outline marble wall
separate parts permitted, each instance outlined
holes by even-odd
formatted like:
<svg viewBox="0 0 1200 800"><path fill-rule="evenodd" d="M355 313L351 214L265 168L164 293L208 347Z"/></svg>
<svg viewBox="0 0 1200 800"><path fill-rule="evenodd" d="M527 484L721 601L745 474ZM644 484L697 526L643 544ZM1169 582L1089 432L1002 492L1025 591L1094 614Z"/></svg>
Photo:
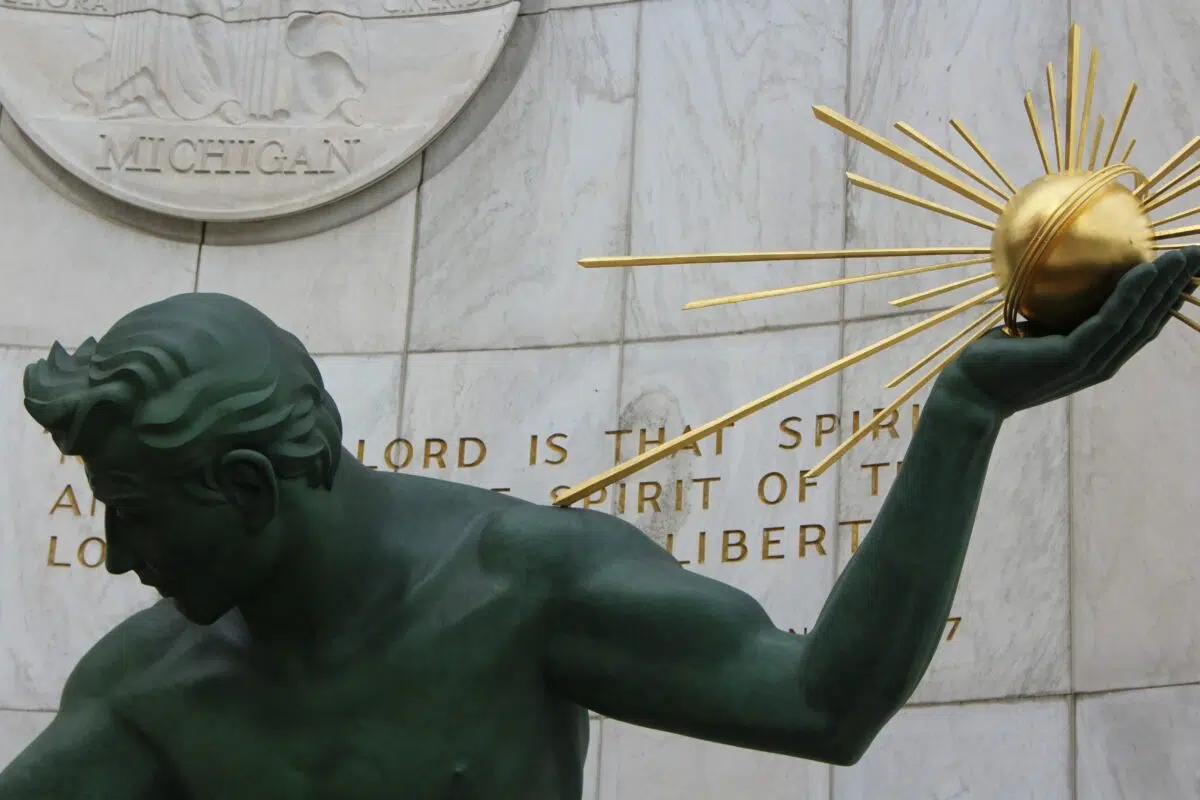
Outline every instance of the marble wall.
<svg viewBox="0 0 1200 800"><path fill-rule="evenodd" d="M673 436L905 325L913 316L886 301L937 284L939 275L883 282L684 313L683 301L857 274L880 265L847 261L582 271L579 256L683 250L789 249L988 242L956 223L844 186L846 169L947 202L944 194L815 121L809 106L823 103L880 132L902 119L977 165L948 122L960 118L1019 183L1040 168L1020 101L1028 87L1043 104L1045 63L1063 72L1067 23L1073 18L1103 53L1096 103L1111 121L1132 78L1143 85L1126 126L1138 139L1135 159L1147 173L1200 129L1200 115L1185 102L1200 84L1199 27L1189 2L968 0L528 0L496 69L462 115L400 177L400 199L345 225L300 239L250 244L220 226L184 226L178 237L155 236L102 218L60 196L0 147L0 441L8 459L0 478L0 757L4 764L48 722L70 666L102 632L150 598L100 569L102 529L79 464L61 457L20 408L20 369L58 338L72 345L143 302L190 290L230 292L258 305L309 344L344 412L347 445L368 463L465 481L546 502L552 488L587 478L661 435ZM820 800L1193 798L1200 794L1200 626L1192 612L1200 601L1191 489L1200 443L1179 425L1200 382L1200 339L1178 324L1105 386L1013 419L1002 433L947 637L919 691L857 766L842 769L703 743L593 718L586 800L728 800L743 797ZM807 627L885 494L911 434L917 395L890 432L864 443L813 485L801 488L796 474L828 452L856 412L864 420L891 398L881 385L940 340L932 331L800 394L630 481L597 504L636 523L693 568L752 592L783 628ZM636 487L640 479L666 486L657 509ZM917 307L944 308L970 295L967 288ZM565 462L548 445L567 443Z"/></svg>

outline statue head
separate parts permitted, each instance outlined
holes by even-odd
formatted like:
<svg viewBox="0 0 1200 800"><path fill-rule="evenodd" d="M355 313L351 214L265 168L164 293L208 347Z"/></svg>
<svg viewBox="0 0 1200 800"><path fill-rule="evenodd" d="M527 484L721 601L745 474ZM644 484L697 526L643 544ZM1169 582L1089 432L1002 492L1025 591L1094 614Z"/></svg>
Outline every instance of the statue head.
<svg viewBox="0 0 1200 800"><path fill-rule="evenodd" d="M56 342L48 357L28 366L24 378L25 407L65 454L81 456L95 497L104 504L108 570L116 575L132 571L174 603L192 621L208 625L252 595L272 573L283 554L281 504L304 493L331 490L341 455L341 418L314 362L300 341L247 303L225 295L194 293L174 297L139 308L118 321L98 342L89 338L71 354Z"/></svg>

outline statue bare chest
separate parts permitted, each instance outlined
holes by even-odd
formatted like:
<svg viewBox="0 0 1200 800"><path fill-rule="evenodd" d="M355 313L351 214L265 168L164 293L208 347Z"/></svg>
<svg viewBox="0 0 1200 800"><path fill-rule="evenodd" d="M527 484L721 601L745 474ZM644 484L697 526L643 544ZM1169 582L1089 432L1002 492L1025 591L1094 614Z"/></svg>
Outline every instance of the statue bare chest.
<svg viewBox="0 0 1200 800"><path fill-rule="evenodd" d="M326 668L284 675L221 643L204 639L183 645L123 693L122 714L146 735L181 791L198 800L253 797L257 800L385 800L577 800L587 742L586 712L546 692L523 612L498 599L460 595L456 603L438 603L439 614L396 624L397 634L384 631L356 654Z"/></svg>

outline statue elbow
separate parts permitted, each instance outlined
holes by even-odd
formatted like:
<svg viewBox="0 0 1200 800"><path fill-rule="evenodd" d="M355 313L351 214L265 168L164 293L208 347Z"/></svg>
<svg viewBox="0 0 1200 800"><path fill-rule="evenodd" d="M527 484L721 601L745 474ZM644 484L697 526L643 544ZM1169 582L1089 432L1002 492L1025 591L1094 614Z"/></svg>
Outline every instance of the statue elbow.
<svg viewBox="0 0 1200 800"><path fill-rule="evenodd" d="M839 767L850 767L856 765L866 753L875 738L873 734L867 736L857 732L849 732L831 737L827 750L822 754L821 761Z"/></svg>
<svg viewBox="0 0 1200 800"><path fill-rule="evenodd" d="M866 716L846 715L830 720L821 738L822 750L818 757L820 761L839 767L850 767L856 765L868 751L886 722L891 717L872 714Z"/></svg>

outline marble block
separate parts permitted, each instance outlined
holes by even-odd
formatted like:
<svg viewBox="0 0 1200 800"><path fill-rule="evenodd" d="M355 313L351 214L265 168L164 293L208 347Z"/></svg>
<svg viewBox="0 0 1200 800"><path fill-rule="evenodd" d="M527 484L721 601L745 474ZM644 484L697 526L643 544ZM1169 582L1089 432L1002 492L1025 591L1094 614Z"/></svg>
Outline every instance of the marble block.
<svg viewBox="0 0 1200 800"><path fill-rule="evenodd" d="M424 184L421 188L410 348L417 350L474 349L616 341L621 328L622 273L616 270L584 271L575 262L588 254L623 252L627 242L636 38L639 4L620 4L521 17L489 80L448 130L426 152Z"/></svg>
<svg viewBox="0 0 1200 800"><path fill-rule="evenodd" d="M593 717L589 722L589 747L584 767L583 784L581 795L581 800L598 800L600 751L604 721Z"/></svg>
<svg viewBox="0 0 1200 800"><path fill-rule="evenodd" d="M1200 384L1198 337L1178 322L1171 322L1160 337L1107 384L1076 396L1072 410L1074 647L1075 687L1082 692L1200 681L1200 622L1192 611L1200 597L1196 566L1200 561L1200 547L1195 536L1195 489L1191 477L1200 463L1200 447L1185 425L1194 412L1194 387ZM1200 113L1191 102L1192 88L1200 82L1200 63L1180 55L1192 48L1200 32L1193 6L1184 0L1158 2L1150 15L1134 0L1111 0L1099 4L1077 4L1073 15L1101 51L1101 74L1096 86L1098 107L1110 121L1119 112L1131 80L1140 84L1121 139L1120 154L1132 136L1138 140L1129 160L1148 175L1200 131ZM1200 204L1200 193L1193 191L1150 212L1158 220ZM1200 218L1192 215L1166 227L1195 225ZM1180 188L1197 180L1194 172Z"/></svg>
<svg viewBox="0 0 1200 800"><path fill-rule="evenodd" d="M1070 713L1065 699L906 708L889 722L858 765L833 769L833 800L1065 800L1073 798L1070 786ZM1077 797L1092 800L1098 796L1081 790ZM1138 798L1162 797L1148 794Z"/></svg>
<svg viewBox="0 0 1200 800"><path fill-rule="evenodd" d="M599 770L599 800L731 800L735 798L757 798L761 800L828 800L830 768L824 764L686 738L606 719L603 724L602 746Z"/></svg>
<svg viewBox="0 0 1200 800"><path fill-rule="evenodd" d="M1112 159L1119 159L1132 139L1137 139L1128 161L1148 176L1200 132L1200 112L1193 101L1194 87L1200 83L1200 63L1180 55L1193 48L1200 31L1194 5L1186 0L1162 0L1154 4L1152 13L1145 13L1147 6L1134 0L1107 0L1097 3L1072 4L1072 17L1083 28L1084 72L1091 46L1099 48L1100 61L1092 112L1105 117L1102 151L1108 151L1112 131L1133 81L1139 86ZM1159 219L1200 205L1200 193L1192 190L1151 211L1151 219ZM1200 219L1191 216L1167 227L1195 225ZM1185 170L1180 168L1155 187L1155 192ZM1189 185L1198 176L1194 172L1186 181ZM1185 168L1196 162L1194 156L1185 163ZM1121 182L1130 186L1128 177Z"/></svg>
<svg viewBox="0 0 1200 800"><path fill-rule="evenodd" d="M842 107L846 97L847 3L830 0L793 0L789 2L726 2L722 0L660 0L643 4L634 153L632 226L629 247L633 254L821 249L843 247L844 149L840 134L816 121L810 109L814 103ZM685 311L685 302L841 277L841 261L824 261L641 267L630 271L626 335L632 339L682 334L715 333L837 320L840 312L840 292L833 289Z"/></svg>
<svg viewBox="0 0 1200 800"><path fill-rule="evenodd" d="M535 503L550 504L555 487L569 486L608 467L605 431L613 429L617 406L618 346L600 347L418 354L409 357L400 442L380 442L371 448L372 465L499 490Z"/></svg>
<svg viewBox="0 0 1200 800"><path fill-rule="evenodd" d="M1089 800L1190 800L1200 795L1200 773L1196 770L1200 759L1200 686L1190 685L1079 697L1076 708L1076 774L1077 796Z"/></svg>
<svg viewBox="0 0 1200 800"><path fill-rule="evenodd" d="M992 456L963 573L944 638L925 677L913 698L916 703L1035 695L1067 691L1069 683L1068 494L1067 412L1065 400L1020 413L1005 422ZM860 442L839 464L841 529L838 541L839 562L844 565L855 549L855 521L860 542L887 494L912 436L914 418L929 392L929 384L899 409L890 428L883 426ZM905 341L843 372L841 439L867 423L909 384L888 391L884 385L982 313L975 310ZM924 317L888 317L846 325L843 352L851 353Z"/></svg>
<svg viewBox="0 0 1200 800"><path fill-rule="evenodd" d="M0 563L0 707L43 710L56 709L61 689L74 664L96 640L129 614L152 603L158 597L131 576L118 581L104 571L103 506L94 502L80 462L60 455L52 441L27 414L22 405L22 376L25 365L45 355L45 350L0 349L0 389L6 401L0 406L0 429L5 450L18 466L0 475L0 545L7 556Z"/></svg>
<svg viewBox="0 0 1200 800"><path fill-rule="evenodd" d="M21 467L6 471L0 479L0 546L9 556L0 562L0 708L56 709L62 686L78 659L106 632L135 610L148 606L157 598L132 576L114 577L104 571L103 506L94 502L80 463L74 458L62 458L51 441L26 414L21 404L21 375L26 364L44 355L42 350L0 348L0 387L8 399L0 408L0 422L5 448ZM357 440L386 441L396 436L400 395L400 357L325 357L318 362L343 416L346 445L354 452Z"/></svg>
<svg viewBox="0 0 1200 800"><path fill-rule="evenodd" d="M419 159L402 169L413 190L388 206L348 224L304 238L272 243L214 247L207 236L199 260L198 291L229 293L250 302L301 338L312 353L403 352L406 343L416 210L416 191L421 169Z"/></svg>
<svg viewBox="0 0 1200 800"><path fill-rule="evenodd" d="M101 218L65 199L30 173L5 147L0 146L0 265L0 345L49 346L56 338L73 344L111 323L119 314L138 305L193 289L198 244L152 237Z"/></svg>
<svg viewBox="0 0 1200 800"><path fill-rule="evenodd" d="M1200 542L1197 538L1195 476L1200 464L1200 443L1190 433L1189 420L1194 416L1196 387L1200 385L1200 337L1175 320L1109 382L1075 396L1071 415L1073 555L1072 559L1074 688L1082 692L1200 681L1200 618L1193 612L1200 602Z"/></svg>
<svg viewBox="0 0 1200 800"><path fill-rule="evenodd" d="M1044 131L1050 128L1045 66L1052 61L1058 74L1056 92L1062 114L1068 21L1066 3L1024 3L1020 0L893 0L853 4L849 109L829 103L836 110L930 164L951 173L999 204L1011 191L974 152L949 123L957 119L1017 188L1044 172L1023 105L1024 93L1032 91ZM850 187L847 206L847 247L894 247L936 245L990 246L990 231L856 187ZM856 142L850 143L848 170L864 177L918 195L988 221L999 213L954 193ZM847 319L897 312L888 301L988 270L984 264L846 287L845 312ZM978 185L892 126L902 120L962 161L999 190L999 195ZM846 276L948 262L960 257L936 257L846 260ZM965 290L941 296L939 305L949 306L970 295Z"/></svg>
<svg viewBox="0 0 1200 800"><path fill-rule="evenodd" d="M836 382L826 382L806 389L683 450L588 499L631 521L672 552L687 568L742 589L760 601L777 626L800 633L812 625L832 585L837 483L831 479L804 482L800 475L835 444L828 437L819 445L814 437L818 418L837 412ZM619 435L610 437L610 463L624 460L684 432L684 428L700 426L837 358L838 332L834 325L793 331L626 345L622 378Z"/></svg>
<svg viewBox="0 0 1200 800"><path fill-rule="evenodd" d="M53 719L53 714L46 712L0 710L0 772L45 729Z"/></svg>

